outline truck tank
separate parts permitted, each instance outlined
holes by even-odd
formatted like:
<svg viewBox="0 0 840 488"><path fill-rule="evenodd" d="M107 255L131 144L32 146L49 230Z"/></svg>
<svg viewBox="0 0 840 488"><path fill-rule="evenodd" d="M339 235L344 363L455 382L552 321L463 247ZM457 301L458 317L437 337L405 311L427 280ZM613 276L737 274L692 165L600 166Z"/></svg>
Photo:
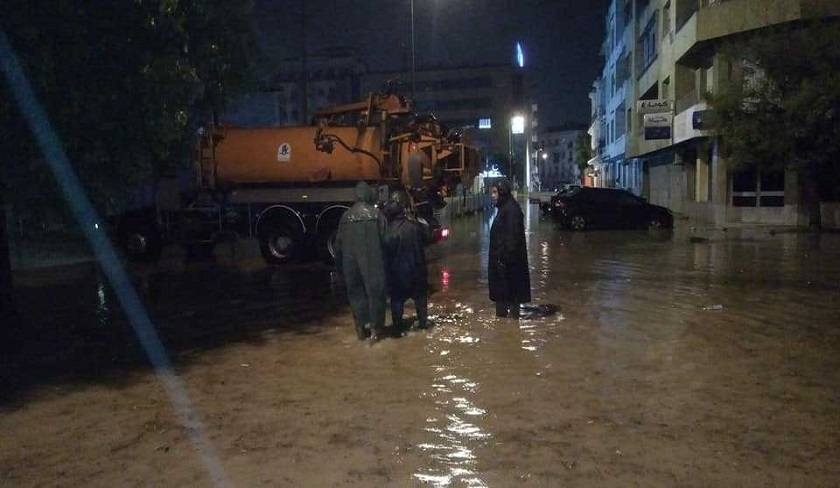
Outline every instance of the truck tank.
<svg viewBox="0 0 840 488"><path fill-rule="evenodd" d="M255 184L268 184L275 185L330 182L355 182L361 180L378 180L381 176L379 163L369 155L361 152L352 152L338 144L330 153L317 150L314 142L318 127L223 128L214 137L219 138L213 156L203 161L202 172L211 174L216 187L231 187ZM331 127L329 131L356 148L361 148L373 153L381 160L381 156L375 148L379 147L380 131L378 127Z"/></svg>

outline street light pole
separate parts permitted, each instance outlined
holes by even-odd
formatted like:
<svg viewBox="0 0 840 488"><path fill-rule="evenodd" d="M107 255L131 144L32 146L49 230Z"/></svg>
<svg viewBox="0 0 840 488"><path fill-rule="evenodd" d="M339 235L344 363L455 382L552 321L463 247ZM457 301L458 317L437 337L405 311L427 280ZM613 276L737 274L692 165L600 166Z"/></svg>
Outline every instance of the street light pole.
<svg viewBox="0 0 840 488"><path fill-rule="evenodd" d="M411 34L411 92L412 102L414 102L415 96L415 37L414 14L414 0L410 0L410 6L411 28L410 30Z"/></svg>
<svg viewBox="0 0 840 488"><path fill-rule="evenodd" d="M512 121L511 123L511 127L508 134L509 136L509 163L508 176L512 183L513 179L513 158L514 154L513 143L513 132Z"/></svg>
<svg viewBox="0 0 840 488"><path fill-rule="evenodd" d="M515 179L514 171L513 164L514 166L513 160L516 154L514 147L515 140L514 136L518 134L525 134L525 124L526 120L524 116L515 112L511 118L509 146L510 146L511 159L510 168L511 174L510 176L513 182ZM526 182L527 180L527 174L526 176ZM527 158L527 151L526 156ZM527 165L526 170L527 172Z"/></svg>

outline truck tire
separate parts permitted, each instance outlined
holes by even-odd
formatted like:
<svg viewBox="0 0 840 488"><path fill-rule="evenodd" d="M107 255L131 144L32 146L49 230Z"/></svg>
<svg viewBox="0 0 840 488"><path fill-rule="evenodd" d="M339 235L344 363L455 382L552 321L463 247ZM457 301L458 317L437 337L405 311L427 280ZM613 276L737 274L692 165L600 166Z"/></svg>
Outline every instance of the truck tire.
<svg viewBox="0 0 840 488"><path fill-rule="evenodd" d="M300 241L296 233L290 230L286 227L277 227L265 231L259 238L261 254L267 263L271 265L279 265L297 262L300 258L302 250Z"/></svg>
<svg viewBox="0 0 840 488"><path fill-rule="evenodd" d="M136 227L123 229L120 234L120 243L123 251L127 259L131 262L156 262L161 256L163 248L162 238L159 231L150 225L141 225Z"/></svg>
<svg viewBox="0 0 840 488"><path fill-rule="evenodd" d="M319 238L319 255L324 264L331 265L335 264L336 250L335 244L337 233L337 227L325 231Z"/></svg>

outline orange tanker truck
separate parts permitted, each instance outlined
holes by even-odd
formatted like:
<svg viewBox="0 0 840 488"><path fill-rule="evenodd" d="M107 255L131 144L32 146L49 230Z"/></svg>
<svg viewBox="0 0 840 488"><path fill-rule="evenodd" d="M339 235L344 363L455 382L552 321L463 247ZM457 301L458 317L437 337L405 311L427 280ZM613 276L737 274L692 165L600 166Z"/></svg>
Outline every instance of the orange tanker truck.
<svg viewBox="0 0 840 488"><path fill-rule="evenodd" d="M200 132L195 169L195 194L186 205L162 205L158 200L152 225L148 219L124 219L118 227L118 236L129 258L144 259L158 257L164 241L180 242L191 253L208 253L221 240L258 238L263 258L270 264L293 262L314 255L330 262L334 255L333 243L340 216L354 201L353 188L361 179L378 188L380 201L397 188L406 188L413 199L415 215L439 238L443 233L434 216L438 187L455 178L471 181L478 165L478 151L463 141L460 132L448 130L431 115L416 115L407 99L393 93L374 93L361 102L323 109L317 112L310 126L242 128L216 124Z"/></svg>

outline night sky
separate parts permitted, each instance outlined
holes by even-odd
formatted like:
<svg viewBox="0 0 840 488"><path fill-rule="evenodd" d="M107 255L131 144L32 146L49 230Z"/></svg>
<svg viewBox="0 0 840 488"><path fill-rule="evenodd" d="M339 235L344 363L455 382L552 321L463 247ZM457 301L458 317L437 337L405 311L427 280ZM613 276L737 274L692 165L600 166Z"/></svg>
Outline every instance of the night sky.
<svg viewBox="0 0 840 488"><path fill-rule="evenodd" d="M481 63L505 63L512 62L515 42L523 42L527 66L536 85L541 130L567 123L588 124L590 111L589 93L592 83L602 68L603 60L599 53L603 39L607 0L414 0L414 11L416 67ZM410 0L325 1L305 0L256 0L255 8L260 29L276 48L272 55L287 58L297 57L301 51L301 4L305 4L306 46L311 55L330 47L353 47L372 71L401 70L410 63Z"/></svg>

